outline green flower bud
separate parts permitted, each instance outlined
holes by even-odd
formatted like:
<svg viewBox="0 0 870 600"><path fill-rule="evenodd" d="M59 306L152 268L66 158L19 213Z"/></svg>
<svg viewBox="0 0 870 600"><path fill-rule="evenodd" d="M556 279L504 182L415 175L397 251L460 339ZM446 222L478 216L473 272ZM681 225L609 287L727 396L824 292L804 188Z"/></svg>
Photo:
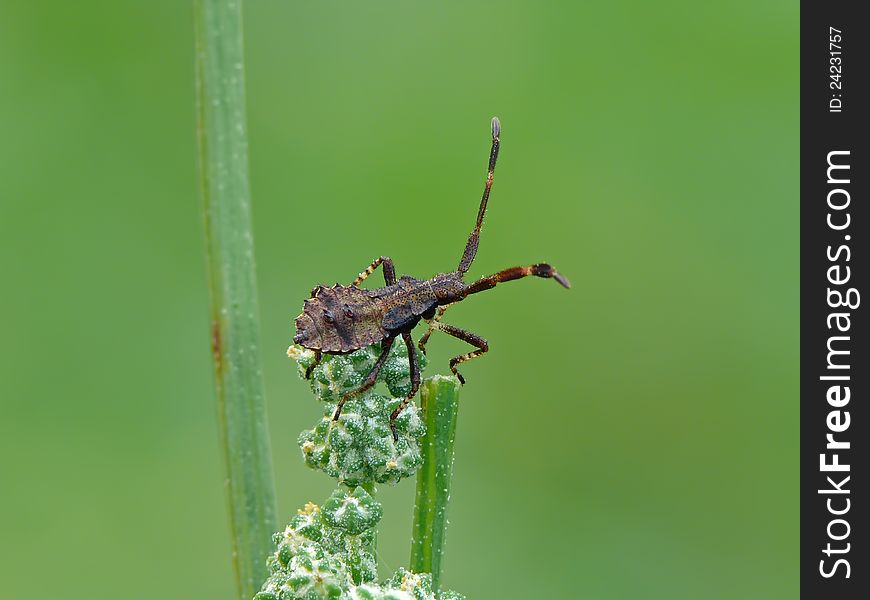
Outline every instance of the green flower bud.
<svg viewBox="0 0 870 600"><path fill-rule="evenodd" d="M322 513L323 520L332 527L338 528L352 535L357 535L375 526L382 516L382 508L363 487L356 487L351 495L342 490L336 490L323 506Z"/></svg>
<svg viewBox="0 0 870 600"><path fill-rule="evenodd" d="M352 487L365 483L395 483L414 474L422 462L418 440L426 431L417 406L408 404L395 421L396 440L390 427L390 416L410 390L410 370L406 346L395 343L379 377L395 397L390 398L372 390L347 400L338 421L332 421L338 402L347 392L357 389L370 371L380 353L380 345L376 344L347 355L323 355L321 363L311 371L311 389L324 404L324 416L313 428L300 433L299 444L308 467L321 470L340 482ZM314 364L314 352L297 346L291 346L287 354L296 360L302 375ZM426 360L421 356L421 367Z"/></svg>
<svg viewBox="0 0 870 600"><path fill-rule="evenodd" d="M324 355L316 367L314 351L291 345L287 355L297 361L301 377L310 371L310 386L316 397L323 402L324 416L312 429L301 432L298 440L305 462L309 467L321 470L353 490L337 489L322 507L309 503L294 516L286 528L272 537L277 550L266 560L271 573L254 600L465 600L463 596L451 591L432 592L431 576L401 569L381 585L376 584L377 566L372 550L376 525L382 517L382 506L360 485L368 483L395 483L414 474L422 462L419 439L425 434L425 424L416 404L408 404L398 416L391 430L390 415L400 406L411 387L408 354L404 344L394 344L377 380L385 385L392 397L377 393L375 388L345 401L339 420L333 420L338 401L361 385L380 355L380 343L346 355ZM426 356L419 355L421 368L426 366Z"/></svg>
<svg viewBox="0 0 870 600"><path fill-rule="evenodd" d="M397 600L465 600L464 596L448 590L442 591L435 595L432 590L431 574L425 573L414 573L403 568L399 568L391 578L385 582L383 586L385 590L384 600L392 599Z"/></svg>
<svg viewBox="0 0 870 600"><path fill-rule="evenodd" d="M363 584L365 585L356 586L350 590L350 596L351 600L383 600L383 590L375 584Z"/></svg>
<svg viewBox="0 0 870 600"><path fill-rule="evenodd" d="M381 377L385 383L391 394L395 397L405 397L411 391L410 367L407 348L405 344L394 344L389 357L385 363L381 373ZM425 354L418 352L417 355L421 372L426 368L428 361Z"/></svg>
<svg viewBox="0 0 870 600"><path fill-rule="evenodd" d="M344 589L348 587L347 576L344 565L340 559L312 549L294 557L289 566L289 577L279 590L286 598L298 598L306 600L327 600L340 598Z"/></svg>

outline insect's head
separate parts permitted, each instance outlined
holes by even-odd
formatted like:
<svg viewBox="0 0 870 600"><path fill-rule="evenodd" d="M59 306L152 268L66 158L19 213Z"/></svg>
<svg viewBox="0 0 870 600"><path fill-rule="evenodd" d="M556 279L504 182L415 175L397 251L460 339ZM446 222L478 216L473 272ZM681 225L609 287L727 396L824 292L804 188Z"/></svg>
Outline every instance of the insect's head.
<svg viewBox="0 0 870 600"><path fill-rule="evenodd" d="M462 280L462 274L458 272L450 272L452 273L440 274L433 278L432 283L432 287L439 305L445 305L462 299L466 285Z"/></svg>

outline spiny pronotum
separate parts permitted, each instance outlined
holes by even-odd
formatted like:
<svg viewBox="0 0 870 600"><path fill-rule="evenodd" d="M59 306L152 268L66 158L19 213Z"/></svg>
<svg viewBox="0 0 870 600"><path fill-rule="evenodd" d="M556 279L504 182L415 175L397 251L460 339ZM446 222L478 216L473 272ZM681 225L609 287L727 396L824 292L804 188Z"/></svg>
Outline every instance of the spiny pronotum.
<svg viewBox="0 0 870 600"><path fill-rule="evenodd" d="M460 263L455 271L439 274L425 281L405 275L397 280L393 261L387 256L378 257L349 286L317 287L312 290L310 299L305 301L303 312L295 321L297 331L294 342L315 352L315 363L305 372L308 378L323 354L345 354L382 341L380 355L364 381L358 388L344 395L338 403L332 420L338 420L346 400L365 392L374 385L396 338L401 336L407 348L410 367L411 389L405 399L391 414L390 423L395 437L394 423L397 416L414 397L420 385L421 374L411 332L421 319L428 323L428 329L419 341L419 350L425 353L425 346L432 332L438 330L471 344L475 350L451 359L448 366L463 385L465 380L456 367L488 351L489 347L485 338L440 321L449 306L473 294L495 287L498 283L532 276L554 279L565 288L571 287L568 280L547 263L508 268L467 285L463 280L476 255L500 146L500 121L494 117L491 122L492 142L485 185L475 225L467 241ZM387 286L377 289L363 289L358 286L381 265Z"/></svg>

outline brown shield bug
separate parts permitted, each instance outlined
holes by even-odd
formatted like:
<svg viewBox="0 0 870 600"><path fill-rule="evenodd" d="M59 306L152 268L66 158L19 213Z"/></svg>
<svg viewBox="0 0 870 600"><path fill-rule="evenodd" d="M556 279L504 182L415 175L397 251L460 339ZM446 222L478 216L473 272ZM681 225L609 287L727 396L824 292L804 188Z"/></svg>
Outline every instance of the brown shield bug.
<svg viewBox="0 0 870 600"><path fill-rule="evenodd" d="M295 323L297 332L293 339L295 343L315 351L315 366L322 354L345 354L381 341L381 353L362 385L340 398L333 419L338 420L344 404L348 399L364 392L373 386L396 338L401 336L408 349L412 387L408 395L390 416L391 427L397 416L416 394L420 384L420 370L411 332L421 319L428 323L428 330L419 341L419 349L425 353L425 346L433 330L438 330L471 344L475 350L451 359L449 365L454 375L464 384L464 380L456 366L488 351L489 347L485 339L473 333L441 322L445 309L469 296L495 287L498 283L533 276L554 279L565 288L571 287L568 280L547 263L511 267L468 284L462 280L477 254L480 233L489 198L500 145L500 121L494 117L491 124L492 140L486 181L475 225L468 239L457 270L422 280L405 275L397 279L393 261L387 256L379 257L348 286L315 287ZM363 289L358 286L381 265L386 286L376 289ZM310 376L313 366L308 369L306 376Z"/></svg>

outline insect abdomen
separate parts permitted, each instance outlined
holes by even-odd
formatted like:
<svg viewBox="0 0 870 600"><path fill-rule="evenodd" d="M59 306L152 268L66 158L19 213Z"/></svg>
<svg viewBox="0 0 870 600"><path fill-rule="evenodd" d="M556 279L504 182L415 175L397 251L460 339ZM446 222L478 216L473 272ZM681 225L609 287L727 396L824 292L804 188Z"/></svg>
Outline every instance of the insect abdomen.
<svg viewBox="0 0 870 600"><path fill-rule="evenodd" d="M314 290L313 297L305 302L303 312L296 320L297 333L293 341L308 348L321 350L330 353L346 353L375 343L385 338L386 332L382 326L383 312L379 304L368 295L365 291L353 286L348 287L337 285L330 288L322 286Z"/></svg>

